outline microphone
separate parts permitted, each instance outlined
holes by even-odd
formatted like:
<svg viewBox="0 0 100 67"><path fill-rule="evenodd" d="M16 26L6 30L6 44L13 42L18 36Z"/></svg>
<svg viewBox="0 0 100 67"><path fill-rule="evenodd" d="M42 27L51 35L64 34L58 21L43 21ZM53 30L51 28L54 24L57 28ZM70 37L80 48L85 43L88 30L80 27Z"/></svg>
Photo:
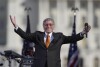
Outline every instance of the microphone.
<svg viewBox="0 0 100 67"><path fill-rule="evenodd" d="M85 25L86 37L87 39L88 33L87 35L88 29L88 23L85 23L84 27Z"/></svg>

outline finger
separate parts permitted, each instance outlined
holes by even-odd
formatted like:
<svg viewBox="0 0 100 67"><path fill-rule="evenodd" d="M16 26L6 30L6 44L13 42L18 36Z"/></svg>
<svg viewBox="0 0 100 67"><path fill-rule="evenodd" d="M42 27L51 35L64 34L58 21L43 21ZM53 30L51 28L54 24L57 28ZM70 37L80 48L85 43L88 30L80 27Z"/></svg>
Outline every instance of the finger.
<svg viewBox="0 0 100 67"><path fill-rule="evenodd" d="M14 20L10 14L10 19L13 24L14 22Z"/></svg>
<svg viewBox="0 0 100 67"><path fill-rule="evenodd" d="M14 21L11 15L10 14L10 19L12 23L13 25L14 23Z"/></svg>
<svg viewBox="0 0 100 67"><path fill-rule="evenodd" d="M14 15L14 22L16 25L16 19Z"/></svg>
<svg viewBox="0 0 100 67"><path fill-rule="evenodd" d="M12 18L10 14L10 19L12 23Z"/></svg>
<svg viewBox="0 0 100 67"><path fill-rule="evenodd" d="M89 24L88 29L91 29L91 26Z"/></svg>
<svg viewBox="0 0 100 67"><path fill-rule="evenodd" d="M90 31L91 27L92 26L88 25L88 33Z"/></svg>
<svg viewBox="0 0 100 67"><path fill-rule="evenodd" d="M15 21L15 17L14 15L14 19Z"/></svg>

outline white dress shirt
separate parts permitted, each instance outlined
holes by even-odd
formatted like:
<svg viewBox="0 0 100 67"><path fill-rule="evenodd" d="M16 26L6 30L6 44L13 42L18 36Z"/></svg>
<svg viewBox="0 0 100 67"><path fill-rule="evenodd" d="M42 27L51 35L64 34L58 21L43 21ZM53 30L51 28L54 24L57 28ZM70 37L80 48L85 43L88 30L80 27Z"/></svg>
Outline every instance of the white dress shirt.
<svg viewBox="0 0 100 67"><path fill-rule="evenodd" d="M50 39L50 43L54 38L52 34L52 33L53 32L49 33ZM47 34L45 31L44 42L45 43L46 42Z"/></svg>

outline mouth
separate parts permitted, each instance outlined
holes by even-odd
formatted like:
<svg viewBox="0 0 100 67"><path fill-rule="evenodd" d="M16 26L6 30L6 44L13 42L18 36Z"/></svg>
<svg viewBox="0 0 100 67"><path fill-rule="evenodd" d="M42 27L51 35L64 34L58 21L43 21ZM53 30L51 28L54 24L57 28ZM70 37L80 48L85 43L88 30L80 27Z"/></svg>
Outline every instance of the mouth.
<svg viewBox="0 0 100 67"><path fill-rule="evenodd" d="M50 29L45 30L48 32L52 32L52 30Z"/></svg>

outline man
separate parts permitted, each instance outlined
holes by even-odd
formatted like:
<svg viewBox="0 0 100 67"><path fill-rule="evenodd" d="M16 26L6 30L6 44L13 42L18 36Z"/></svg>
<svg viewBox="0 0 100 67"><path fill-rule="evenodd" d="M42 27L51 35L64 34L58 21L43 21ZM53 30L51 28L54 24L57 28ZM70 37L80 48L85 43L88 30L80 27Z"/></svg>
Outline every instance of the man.
<svg viewBox="0 0 100 67"><path fill-rule="evenodd" d="M15 28L15 32L23 38L33 42L35 43L35 49L34 58L34 62L33 67L61 67L60 52L60 51L62 44L65 44L75 42L80 40L83 39L85 33L86 35L90 29L90 26L88 26L88 29L85 29L80 33L75 36L66 36L59 32L60 33L57 33L53 32L54 26L54 20L50 18L46 18L43 22L43 24L44 32L38 31L37 31L33 33L28 34L26 33L20 28L16 25L16 21L14 16L14 19L10 16L11 21Z"/></svg>

